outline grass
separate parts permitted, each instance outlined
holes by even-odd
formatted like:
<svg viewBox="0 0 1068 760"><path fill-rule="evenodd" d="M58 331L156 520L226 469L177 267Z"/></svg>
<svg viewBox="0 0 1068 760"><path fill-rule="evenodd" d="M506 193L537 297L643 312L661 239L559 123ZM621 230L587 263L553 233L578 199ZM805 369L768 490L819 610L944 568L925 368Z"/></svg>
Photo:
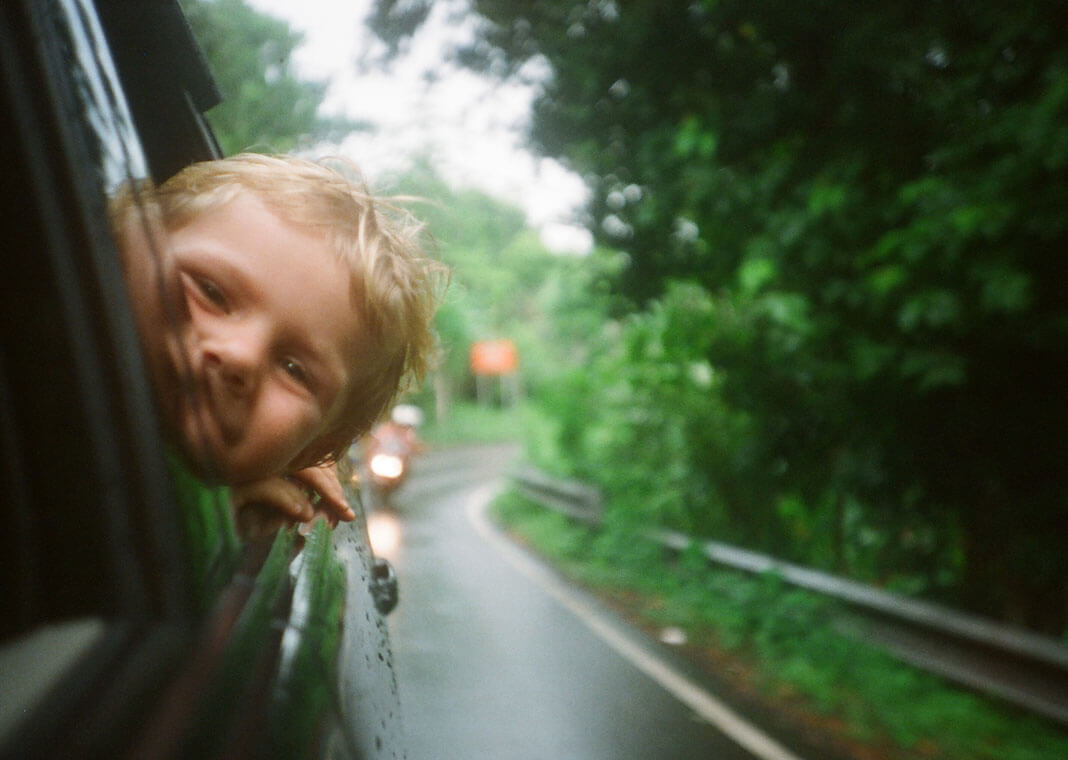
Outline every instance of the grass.
<svg viewBox="0 0 1068 760"><path fill-rule="evenodd" d="M522 404L510 409L478 405L470 402L452 403L444 420L436 421L430 415L420 431L420 437L429 443L436 445L449 445L467 443L496 443L516 441L521 438L525 420L529 413L528 409Z"/></svg>
<svg viewBox="0 0 1068 760"><path fill-rule="evenodd" d="M649 627L677 626L687 632L690 654L715 665L717 672L735 673L731 684L741 693L750 692L810 725L814 722L847 743L857 757L902 760L945 758L949 760L1058 760L1068 757L1068 733L1050 723L957 688L864 645L830 624L837 605L826 598L787 586L775 575L756 576L710 566L698 550L671 556L651 543L633 540L622 531L595 531L533 504L514 493L506 493L493 505L498 521L573 578L619 603L620 599Z"/></svg>

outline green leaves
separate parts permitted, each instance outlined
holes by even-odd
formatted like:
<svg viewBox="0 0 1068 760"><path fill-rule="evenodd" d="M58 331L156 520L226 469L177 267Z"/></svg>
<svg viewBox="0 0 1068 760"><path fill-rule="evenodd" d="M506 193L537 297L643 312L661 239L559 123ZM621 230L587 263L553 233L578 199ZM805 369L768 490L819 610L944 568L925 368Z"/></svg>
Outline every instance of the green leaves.
<svg viewBox="0 0 1068 760"><path fill-rule="evenodd" d="M959 325L962 316L960 300L955 292L945 289L931 289L907 298L897 314L897 324L903 332L908 333L924 328L939 330Z"/></svg>
<svg viewBox="0 0 1068 760"><path fill-rule="evenodd" d="M700 120L697 116L689 116L681 124L675 137L675 152L680 158L687 159L711 160L715 155L717 144L716 134L702 127Z"/></svg>
<svg viewBox="0 0 1068 760"><path fill-rule="evenodd" d="M770 258L758 257L746 259L738 269L738 284L742 294L750 297L754 295L766 285L772 282L777 278L779 270L776 264Z"/></svg>
<svg viewBox="0 0 1068 760"><path fill-rule="evenodd" d="M996 315L1007 315L1024 312L1033 302L1033 286L1031 276L1007 263L997 262L975 268L973 275L977 282L981 307L986 312Z"/></svg>
<svg viewBox="0 0 1068 760"><path fill-rule="evenodd" d="M301 35L291 30L284 21L255 11L242 0L183 0L183 8L222 92L223 102L209 113L209 119L225 155L243 151L285 152L293 149L301 140L320 139L358 127L346 119L319 117L318 110L326 91L325 83L299 80L292 70L291 55L301 41Z"/></svg>
<svg viewBox="0 0 1068 760"><path fill-rule="evenodd" d="M583 401L553 399L560 414L591 408L587 431L571 420L563 423L571 456L618 497L618 508L687 523L785 555L805 553L796 537L819 530L840 532L839 558L857 572L889 575L909 567L935 585L958 578L960 602L994 615L1012 602L1015 617L1057 633L1068 619L1063 587L1068 561L1059 537L1015 518L1023 510L1037 517L1061 514L1068 492L1068 457L1068 287L1068 19L1052 0L1011 3L668 3L645 0L615 4L611 20L598 13L604 3L473 1L484 21L485 60L499 54L513 66L540 54L553 70L534 109L532 142L589 178L591 229L603 245L621 250L626 265L612 275L616 308L629 302L633 315L610 323L619 339L582 341L584 381L569 386ZM998 550L1010 535L1054 571L1036 574ZM935 531L942 554L905 538Z"/></svg>

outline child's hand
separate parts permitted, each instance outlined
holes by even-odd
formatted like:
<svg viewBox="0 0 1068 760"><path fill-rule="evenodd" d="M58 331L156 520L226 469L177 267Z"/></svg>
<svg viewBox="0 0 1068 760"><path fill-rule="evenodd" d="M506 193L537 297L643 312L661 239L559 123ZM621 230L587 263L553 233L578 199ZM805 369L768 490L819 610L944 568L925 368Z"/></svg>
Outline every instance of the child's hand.
<svg viewBox="0 0 1068 760"><path fill-rule="evenodd" d="M299 522L308 524L318 516L322 516L334 527L338 521L352 521L356 516L345 499L334 464L302 469L289 476L279 476L230 487L231 498L240 532L246 539L269 535L286 525Z"/></svg>
<svg viewBox="0 0 1068 760"><path fill-rule="evenodd" d="M355 519L355 514L345 498L337 469L336 464L327 464L300 470L290 476L319 497L312 505L317 515L323 515L333 527L340 521L351 521Z"/></svg>

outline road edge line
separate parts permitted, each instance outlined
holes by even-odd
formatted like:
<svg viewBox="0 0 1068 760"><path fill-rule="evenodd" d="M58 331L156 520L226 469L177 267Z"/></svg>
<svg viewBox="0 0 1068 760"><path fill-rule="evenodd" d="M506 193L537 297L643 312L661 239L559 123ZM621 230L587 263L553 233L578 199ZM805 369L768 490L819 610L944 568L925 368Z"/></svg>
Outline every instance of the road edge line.
<svg viewBox="0 0 1068 760"><path fill-rule="evenodd" d="M465 509L467 518L477 532L523 575L540 586L554 599L574 615L607 645L701 717L711 723L734 742L761 760L802 760L757 727L747 721L697 683L619 632L618 627L574 593L502 534L489 520L486 513L489 504L502 488L497 484L485 486L472 493Z"/></svg>

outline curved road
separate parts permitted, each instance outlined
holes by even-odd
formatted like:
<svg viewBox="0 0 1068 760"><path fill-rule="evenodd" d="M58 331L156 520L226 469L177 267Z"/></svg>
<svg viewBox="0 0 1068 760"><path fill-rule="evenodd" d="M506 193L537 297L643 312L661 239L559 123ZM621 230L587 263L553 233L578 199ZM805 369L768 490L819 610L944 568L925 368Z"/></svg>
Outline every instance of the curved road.
<svg viewBox="0 0 1068 760"><path fill-rule="evenodd" d="M585 595L568 589L550 572L500 537L481 516L515 450L507 447L476 447L427 453L413 464L413 478L395 498L401 517L394 526L401 535L396 549L380 551L392 560L400 580L400 603L389 619L410 760L544 760L551 757L584 760L743 760L797 760L796 756L745 724L735 725L711 697L678 680L655 656L655 645L617 623ZM382 514L375 512L369 520L376 531Z"/></svg>

